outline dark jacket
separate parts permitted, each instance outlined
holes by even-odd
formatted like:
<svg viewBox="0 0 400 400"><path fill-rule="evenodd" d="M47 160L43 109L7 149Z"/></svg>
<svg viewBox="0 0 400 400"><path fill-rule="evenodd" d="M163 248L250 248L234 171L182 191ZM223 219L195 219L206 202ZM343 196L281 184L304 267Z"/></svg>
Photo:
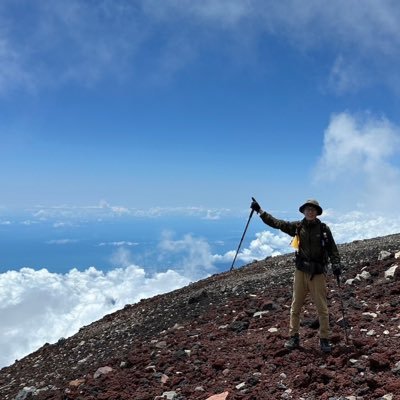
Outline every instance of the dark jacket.
<svg viewBox="0 0 400 400"><path fill-rule="evenodd" d="M301 221L290 222L274 218L274 217L266 212L263 212L260 216L264 223L274 228L280 229L283 232L293 237L294 237L299 226L299 239L300 243L299 247L298 256L302 261L326 264L328 260L326 259L325 254L329 257L330 262L333 264L340 264L340 256L336 245L329 227L325 224L324 230L327 236L326 240L324 242L322 235L321 222L318 218L313 221L307 221L305 218Z"/></svg>

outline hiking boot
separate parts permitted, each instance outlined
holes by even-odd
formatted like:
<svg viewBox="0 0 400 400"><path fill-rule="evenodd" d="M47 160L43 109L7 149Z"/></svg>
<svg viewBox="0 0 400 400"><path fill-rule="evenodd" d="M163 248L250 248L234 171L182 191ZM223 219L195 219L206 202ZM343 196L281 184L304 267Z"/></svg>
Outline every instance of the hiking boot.
<svg viewBox="0 0 400 400"><path fill-rule="evenodd" d="M293 350L299 347L300 343L300 339L298 334L294 334L296 335L291 336L289 340L286 343L285 341L284 347L289 350Z"/></svg>
<svg viewBox="0 0 400 400"><path fill-rule="evenodd" d="M326 353L330 353L332 350L331 344L328 339L320 339L320 345L322 352Z"/></svg>

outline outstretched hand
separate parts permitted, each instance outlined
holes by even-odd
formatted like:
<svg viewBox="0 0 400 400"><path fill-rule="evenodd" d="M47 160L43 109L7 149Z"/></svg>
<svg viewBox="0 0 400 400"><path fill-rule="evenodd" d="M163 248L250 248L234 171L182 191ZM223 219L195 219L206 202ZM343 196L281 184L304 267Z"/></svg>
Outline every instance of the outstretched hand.
<svg viewBox="0 0 400 400"><path fill-rule="evenodd" d="M258 202L257 201L253 199L252 204L251 202L250 208L257 213L260 213L261 208Z"/></svg>

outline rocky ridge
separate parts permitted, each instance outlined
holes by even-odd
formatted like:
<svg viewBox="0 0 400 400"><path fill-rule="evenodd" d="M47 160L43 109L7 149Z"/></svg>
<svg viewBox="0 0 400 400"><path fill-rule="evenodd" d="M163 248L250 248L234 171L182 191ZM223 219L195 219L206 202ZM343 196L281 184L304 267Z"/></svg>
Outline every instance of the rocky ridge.
<svg viewBox="0 0 400 400"><path fill-rule="evenodd" d="M345 267L340 289L331 275L329 279L329 296L333 350L328 356L319 351L315 308L310 303L305 309L302 324L300 349L290 352L283 348L288 329L294 254L268 258L229 272L218 274L169 293L140 301L82 328L74 336L43 347L12 365L0 370L0 396L1 400L48 399L78 400L106 399L115 400L200 399L204 400L261 399L353 400L370 399L400 399L400 268L396 268L400 262L400 234L354 242L338 246ZM342 301L346 317L343 321Z"/></svg>

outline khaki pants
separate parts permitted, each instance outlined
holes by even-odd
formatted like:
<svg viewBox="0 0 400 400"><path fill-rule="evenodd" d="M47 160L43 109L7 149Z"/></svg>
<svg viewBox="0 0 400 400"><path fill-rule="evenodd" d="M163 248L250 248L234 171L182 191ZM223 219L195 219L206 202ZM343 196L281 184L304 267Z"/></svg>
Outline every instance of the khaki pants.
<svg viewBox="0 0 400 400"><path fill-rule="evenodd" d="M311 281L311 275L302 271L296 269L295 271L293 287L293 296L290 315L290 327L289 334L292 336L299 333L300 321L300 314L307 295L309 292L318 312L320 326L319 333L320 338L327 339L329 338L329 316L327 302L327 293L326 278L325 274L316 274Z"/></svg>

